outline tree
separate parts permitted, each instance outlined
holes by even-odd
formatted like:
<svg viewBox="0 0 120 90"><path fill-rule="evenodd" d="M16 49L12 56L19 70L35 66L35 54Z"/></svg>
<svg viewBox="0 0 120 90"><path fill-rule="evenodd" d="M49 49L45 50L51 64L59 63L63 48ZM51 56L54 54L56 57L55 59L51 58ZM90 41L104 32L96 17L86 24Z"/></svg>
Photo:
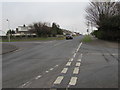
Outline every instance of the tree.
<svg viewBox="0 0 120 90"><path fill-rule="evenodd" d="M8 30L6 34L7 35L13 36L11 35L15 34L15 31L13 30Z"/></svg>
<svg viewBox="0 0 120 90"><path fill-rule="evenodd" d="M86 13L87 11L87 15L86 17L87 21L92 22L94 26L98 28L98 31L97 32L95 31L96 36L98 37L98 36L103 39L111 39L116 40L114 39L118 38L118 32L120 24L120 2L91 2L89 6L88 8L87 6ZM114 36L113 34L114 32Z"/></svg>
<svg viewBox="0 0 120 90"><path fill-rule="evenodd" d="M30 27L29 31L32 33L37 33L35 34L39 37L45 37L50 36L50 30L49 23L43 23L39 22L37 23L33 23L33 25L29 25L29 29Z"/></svg>
<svg viewBox="0 0 120 90"><path fill-rule="evenodd" d="M51 32L53 37L56 37L57 33L57 28L59 27L55 24L57 23L52 23L52 28Z"/></svg>
<svg viewBox="0 0 120 90"><path fill-rule="evenodd" d="M15 31L13 30L10 32L13 34L15 34Z"/></svg>
<svg viewBox="0 0 120 90"><path fill-rule="evenodd" d="M55 37L58 33L58 35L63 35L63 32L61 28L60 30L60 26L58 24L54 23L52 23L52 31L51 31L53 36Z"/></svg>
<svg viewBox="0 0 120 90"><path fill-rule="evenodd" d="M114 2L91 2L89 6L88 6L86 10L87 14L86 19L91 22L95 24L93 25L99 28L100 26L101 28L102 22L103 20L109 17L115 16L117 14L116 5L118 3Z"/></svg>
<svg viewBox="0 0 120 90"><path fill-rule="evenodd" d="M11 29L10 31L9 29L6 34L7 35L11 35L12 33Z"/></svg>

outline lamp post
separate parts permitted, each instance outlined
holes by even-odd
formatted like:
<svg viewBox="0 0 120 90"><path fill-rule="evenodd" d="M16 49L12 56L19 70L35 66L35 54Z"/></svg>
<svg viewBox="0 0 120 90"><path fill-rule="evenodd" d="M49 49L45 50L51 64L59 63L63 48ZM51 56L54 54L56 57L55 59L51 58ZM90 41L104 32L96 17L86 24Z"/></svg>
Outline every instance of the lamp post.
<svg viewBox="0 0 120 90"><path fill-rule="evenodd" d="M10 43L10 23L8 19L6 20L8 23L8 30L9 28L8 35L8 40Z"/></svg>

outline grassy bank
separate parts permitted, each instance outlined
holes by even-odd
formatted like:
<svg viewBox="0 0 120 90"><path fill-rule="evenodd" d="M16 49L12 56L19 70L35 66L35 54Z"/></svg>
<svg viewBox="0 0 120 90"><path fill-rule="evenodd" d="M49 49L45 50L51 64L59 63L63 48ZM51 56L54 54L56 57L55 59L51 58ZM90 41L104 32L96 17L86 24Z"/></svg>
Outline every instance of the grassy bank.
<svg viewBox="0 0 120 90"><path fill-rule="evenodd" d="M19 38L9 40L12 42L25 41L40 41L38 40L42 41L53 40L62 40L66 38L64 37L35 37L33 38ZM4 40L0 41L1 42L8 42L8 39L2 39Z"/></svg>
<svg viewBox="0 0 120 90"><path fill-rule="evenodd" d="M85 35L83 39L82 38L82 42L91 42L92 40L91 36L89 35Z"/></svg>

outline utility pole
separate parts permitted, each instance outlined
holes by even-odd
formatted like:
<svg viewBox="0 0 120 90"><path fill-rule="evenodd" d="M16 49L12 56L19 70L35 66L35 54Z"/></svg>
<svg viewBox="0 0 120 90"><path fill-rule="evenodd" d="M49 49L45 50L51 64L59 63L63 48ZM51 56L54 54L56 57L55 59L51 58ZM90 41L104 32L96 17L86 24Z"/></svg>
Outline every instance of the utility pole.
<svg viewBox="0 0 120 90"><path fill-rule="evenodd" d="M8 40L10 43L10 23L8 19L6 20L8 23L8 31L9 29L8 34Z"/></svg>
<svg viewBox="0 0 120 90"><path fill-rule="evenodd" d="M88 21L87 27L88 25L87 32L89 36L89 26L90 22Z"/></svg>

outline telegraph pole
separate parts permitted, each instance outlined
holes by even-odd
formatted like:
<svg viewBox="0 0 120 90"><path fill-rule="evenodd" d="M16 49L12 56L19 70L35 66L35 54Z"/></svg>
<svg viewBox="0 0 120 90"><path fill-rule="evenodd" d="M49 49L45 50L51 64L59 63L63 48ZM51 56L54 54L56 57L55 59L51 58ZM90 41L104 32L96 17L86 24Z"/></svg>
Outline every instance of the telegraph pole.
<svg viewBox="0 0 120 90"><path fill-rule="evenodd" d="M10 23L8 19L6 20L8 23L8 31L9 29L8 34L8 40L10 43Z"/></svg>
<svg viewBox="0 0 120 90"><path fill-rule="evenodd" d="M88 20L88 24L87 27L88 25L87 32L89 36L89 26L90 22Z"/></svg>

